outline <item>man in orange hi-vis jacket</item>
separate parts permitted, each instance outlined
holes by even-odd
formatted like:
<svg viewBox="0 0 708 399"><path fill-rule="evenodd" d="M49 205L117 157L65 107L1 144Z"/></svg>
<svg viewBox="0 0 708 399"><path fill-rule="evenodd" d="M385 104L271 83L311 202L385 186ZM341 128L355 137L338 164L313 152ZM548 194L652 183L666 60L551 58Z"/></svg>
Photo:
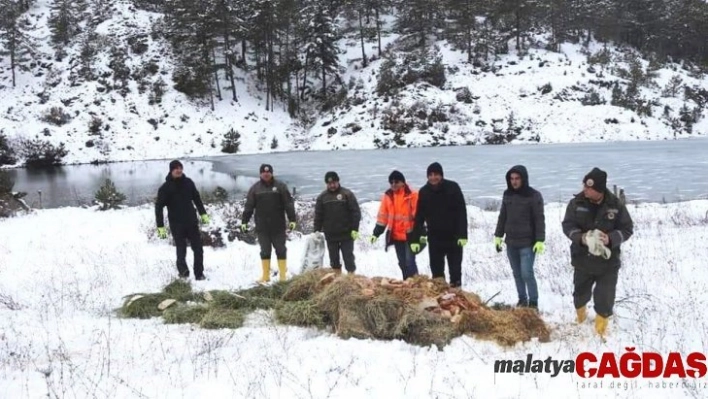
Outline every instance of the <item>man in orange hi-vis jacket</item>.
<svg viewBox="0 0 708 399"><path fill-rule="evenodd" d="M377 222L370 240L373 244L379 237L387 228L385 247L386 251L391 244L395 247L399 268L401 269L404 280L418 274L415 256L407 243L407 234L413 229L415 212L418 200L418 192L410 188L407 184L404 176L400 171L394 170L389 177L390 188L383 194L377 217Z"/></svg>

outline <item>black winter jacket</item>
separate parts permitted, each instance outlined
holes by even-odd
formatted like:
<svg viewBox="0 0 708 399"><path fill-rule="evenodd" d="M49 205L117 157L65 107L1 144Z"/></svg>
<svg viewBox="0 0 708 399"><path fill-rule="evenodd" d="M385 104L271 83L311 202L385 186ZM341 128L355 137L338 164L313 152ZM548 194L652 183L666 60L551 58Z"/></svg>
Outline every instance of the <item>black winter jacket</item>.
<svg viewBox="0 0 708 399"><path fill-rule="evenodd" d="M197 214L193 204L195 204L200 215L206 214L206 211L198 191L193 181L185 175L176 180L169 173L164 182L159 189L155 206L155 212L157 227L164 227L164 220L163 209L167 206L168 214L168 221L171 226L182 225L198 224Z"/></svg>
<svg viewBox="0 0 708 399"><path fill-rule="evenodd" d="M505 242L512 247L530 247L536 242L545 242L545 228L544 201L541 194L530 186L527 169L522 165L517 165L508 170L506 176L507 188L504 192L495 232L496 238L505 236ZM522 185L518 190L512 188L510 178L512 173L517 173L521 175Z"/></svg>
<svg viewBox="0 0 708 399"><path fill-rule="evenodd" d="M283 231L287 228L285 218L286 214L290 222L296 222L296 216L293 198L286 184L274 178L268 183L262 180L260 180L251 187L247 194L247 198L242 217L242 223L247 225L255 211L256 231L277 233Z"/></svg>
<svg viewBox="0 0 708 399"><path fill-rule="evenodd" d="M324 190L317 198L315 207L314 230L323 232L328 241L342 241L351 239L351 230L358 231L361 219L361 211L356 197L350 190L340 186L338 190L334 191Z"/></svg>
<svg viewBox="0 0 708 399"><path fill-rule="evenodd" d="M562 224L563 233L571 240L570 250L571 254L571 264L576 268L590 273L597 274L621 267L620 252L620 246L633 235L633 221L625 205L613 194L605 189L604 199L601 204L595 204L585 197L582 192L578 194L568 203ZM582 234L594 229L598 229L609 235L610 241L608 246L611 250L611 257L606 260L601 257L590 254L587 246L582 243Z"/></svg>
<svg viewBox="0 0 708 399"><path fill-rule="evenodd" d="M455 181L444 179L436 187L427 183L419 190L419 196L416 211L414 229L409 235L409 242L418 243L421 235L427 234L429 243L443 242L452 243L460 239L468 239L468 225L466 203L460 187Z"/></svg>

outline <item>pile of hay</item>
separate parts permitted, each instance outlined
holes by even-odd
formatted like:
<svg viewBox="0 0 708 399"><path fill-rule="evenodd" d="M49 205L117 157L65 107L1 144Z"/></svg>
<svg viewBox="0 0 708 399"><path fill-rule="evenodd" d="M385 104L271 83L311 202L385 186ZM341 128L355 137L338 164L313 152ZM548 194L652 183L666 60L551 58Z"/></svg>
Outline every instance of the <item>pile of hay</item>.
<svg viewBox="0 0 708 399"><path fill-rule="evenodd" d="M477 295L457 288L451 288L444 280L418 276L405 281L376 277L372 278L356 275L339 275L328 269L319 269L294 278L281 299L286 303L292 303L293 314L279 317L279 321L300 325L330 325L336 334L343 338L400 339L413 344L445 346L454 338L464 334L471 334L479 338L495 341L502 345L513 345L536 337L545 342L550 341L550 331L535 310L524 308L497 310L485 306Z"/></svg>
<svg viewBox="0 0 708 399"><path fill-rule="evenodd" d="M550 331L536 311L525 308L496 309L486 306L476 294L450 287L445 281L419 276L403 281L379 277L369 278L364 276L335 273L332 269L317 269L294 277L290 281L233 292L223 291L193 292L187 282L175 281L158 294L139 294L128 296L120 312L123 316L142 318L162 316L166 323L195 323L204 328L236 328L242 325L247 314L257 309L273 309L275 320L282 324L329 329L342 338L380 339L385 340L400 339L413 344L442 348L454 338L466 334L507 346L537 338L543 342L550 341Z"/></svg>

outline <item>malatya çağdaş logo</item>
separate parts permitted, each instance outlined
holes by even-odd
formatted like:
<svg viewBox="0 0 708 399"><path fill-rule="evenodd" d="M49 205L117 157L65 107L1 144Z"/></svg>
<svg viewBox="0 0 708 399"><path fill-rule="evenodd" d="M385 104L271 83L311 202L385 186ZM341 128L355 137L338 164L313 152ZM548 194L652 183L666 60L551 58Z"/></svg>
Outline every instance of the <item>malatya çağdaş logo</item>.
<svg viewBox="0 0 708 399"><path fill-rule="evenodd" d="M584 352L577 355L575 359L556 360L549 356L545 359L535 359L531 353L527 354L526 359L510 360L494 360L494 373L527 374L550 374L553 378L562 373L567 374L574 373L583 378L669 378L673 377L684 378L704 378L708 372L708 368L705 354L700 352L693 352L685 355L677 352L671 352L665 355L654 352L635 352L635 347L626 347L626 353L619 355L612 352L605 352L599 355L589 352Z"/></svg>

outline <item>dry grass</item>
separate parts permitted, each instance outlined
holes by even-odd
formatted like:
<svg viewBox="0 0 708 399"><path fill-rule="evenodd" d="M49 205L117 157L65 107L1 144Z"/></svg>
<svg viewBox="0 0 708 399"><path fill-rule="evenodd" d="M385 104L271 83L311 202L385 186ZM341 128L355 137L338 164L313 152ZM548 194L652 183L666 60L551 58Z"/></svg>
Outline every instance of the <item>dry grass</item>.
<svg viewBox="0 0 708 399"><path fill-rule="evenodd" d="M404 282L380 277L370 278L358 275L338 274L331 269L317 269L295 277L288 282L255 287L235 292L214 290L207 293L194 293L187 282L173 282L159 294L148 294L130 303L132 296L128 296L121 312L122 316L143 318L162 316L166 323L195 323L204 328L236 328L241 327L247 314L257 309L273 309L276 321L283 324L307 327L330 328L338 337L389 340L400 339L415 345L444 347L454 338L466 334L507 346L537 338L543 342L550 341L550 331L536 311L529 309L496 309L486 306L478 295L449 287L444 280L418 276ZM167 298L176 299L177 303L162 312L156 306Z"/></svg>

